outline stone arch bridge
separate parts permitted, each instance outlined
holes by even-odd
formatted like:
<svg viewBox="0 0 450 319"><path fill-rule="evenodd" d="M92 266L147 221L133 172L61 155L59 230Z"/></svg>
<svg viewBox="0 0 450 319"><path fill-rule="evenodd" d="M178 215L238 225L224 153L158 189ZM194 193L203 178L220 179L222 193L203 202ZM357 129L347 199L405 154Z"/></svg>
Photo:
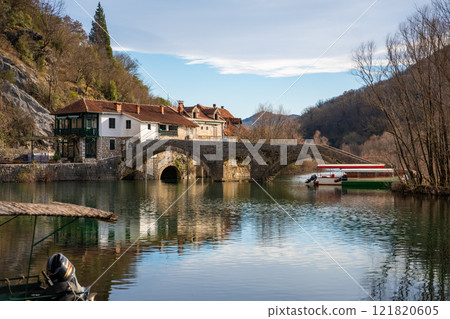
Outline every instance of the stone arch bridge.
<svg viewBox="0 0 450 319"><path fill-rule="evenodd" d="M210 177L215 181L231 181L254 180L260 182L269 180L274 177L287 165L294 163L298 165L304 160L310 159L323 160L328 163L346 163L350 164L369 163L369 161L350 153L325 145L318 145L307 143L294 145L287 140L272 140L272 143L264 143L263 140L255 144L245 142L197 140L187 140L170 139L166 140L154 140L143 143L128 143L123 155L124 160L120 174L122 178L132 177L158 179L168 174L173 178L180 179L202 177Z"/></svg>

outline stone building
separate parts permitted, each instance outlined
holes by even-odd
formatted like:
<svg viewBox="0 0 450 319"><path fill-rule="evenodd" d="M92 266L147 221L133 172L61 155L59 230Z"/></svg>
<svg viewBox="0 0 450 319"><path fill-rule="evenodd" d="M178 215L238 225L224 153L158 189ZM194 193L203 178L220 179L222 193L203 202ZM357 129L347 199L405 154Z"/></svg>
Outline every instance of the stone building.
<svg viewBox="0 0 450 319"><path fill-rule="evenodd" d="M221 139L225 137L230 137L237 138L248 133L246 129L242 125L242 121L240 118L236 118L227 110L223 106L219 108L214 104L213 107L208 107L198 104L194 106L186 107L184 106L182 101L179 101L177 110L181 114L198 125L195 130L194 138L199 139Z"/></svg>
<svg viewBox="0 0 450 319"><path fill-rule="evenodd" d="M126 141L131 138L143 142L150 139L161 139L165 138L180 139L193 138L197 124L189 120L170 107L159 105L146 105L95 100L81 99L53 113L55 117L55 136L60 137L57 152L65 159L84 162L92 160L102 159L121 155L126 145Z"/></svg>

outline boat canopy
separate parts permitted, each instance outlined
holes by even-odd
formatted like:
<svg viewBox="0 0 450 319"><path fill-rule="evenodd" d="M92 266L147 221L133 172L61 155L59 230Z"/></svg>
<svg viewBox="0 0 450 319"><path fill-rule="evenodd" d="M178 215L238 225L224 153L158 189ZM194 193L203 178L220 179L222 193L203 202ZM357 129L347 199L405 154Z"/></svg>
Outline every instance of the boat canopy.
<svg viewBox="0 0 450 319"><path fill-rule="evenodd" d="M319 169L368 169L381 168L385 168L385 164L381 163L378 164L321 164L317 165L318 170Z"/></svg>
<svg viewBox="0 0 450 319"><path fill-rule="evenodd" d="M23 203L0 201L0 216L15 216L19 215L40 216L52 216L75 217L84 217L103 220L112 222L117 220L119 218L112 213L89 207L87 207L66 203L54 202L46 204L38 203Z"/></svg>
<svg viewBox="0 0 450 319"><path fill-rule="evenodd" d="M394 169L390 168L365 168L359 169L353 168L349 169L351 168L347 169L342 169L342 171L346 173L355 172L380 172L378 173L387 172L394 172Z"/></svg>

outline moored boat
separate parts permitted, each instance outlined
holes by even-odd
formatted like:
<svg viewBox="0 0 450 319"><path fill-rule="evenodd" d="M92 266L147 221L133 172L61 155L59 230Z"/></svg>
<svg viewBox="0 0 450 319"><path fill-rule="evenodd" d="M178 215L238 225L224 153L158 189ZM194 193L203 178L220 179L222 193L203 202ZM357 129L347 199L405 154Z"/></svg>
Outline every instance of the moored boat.
<svg viewBox="0 0 450 319"><path fill-rule="evenodd" d="M369 169L384 169L386 164L319 164L317 167L318 173L311 176L306 182L307 183L314 182L314 185L336 185L338 186L343 185L343 181L345 183L346 179L345 172L346 169L360 170Z"/></svg>
<svg viewBox="0 0 450 319"><path fill-rule="evenodd" d="M351 188L366 188L381 189L390 188L391 184L395 181L401 180L395 173L394 169L390 168L368 168L366 169L342 169L343 173L346 177L346 181L342 181L342 187Z"/></svg>
<svg viewBox="0 0 450 319"><path fill-rule="evenodd" d="M0 279L0 301L29 301L27 300L46 301L54 300L63 301L90 301L94 300L96 294L91 292L90 286L82 287L78 282L75 272L75 268L69 260L62 254L58 253L53 255L48 259L47 268L47 272L42 272L44 283L40 278L39 274L34 275L30 275L34 247L57 233L63 228L71 224L79 218L89 218L96 219L108 222L116 222L117 216L111 213L88 207L84 207L72 204L53 202L48 204L7 202L0 201L0 217L5 216L9 216L10 218L1 222L0 228L20 216L34 216L33 231L30 250L27 275L16 276L13 278L8 278ZM54 216L71 217L73 218L50 234L39 240L35 239L37 219L40 216Z"/></svg>

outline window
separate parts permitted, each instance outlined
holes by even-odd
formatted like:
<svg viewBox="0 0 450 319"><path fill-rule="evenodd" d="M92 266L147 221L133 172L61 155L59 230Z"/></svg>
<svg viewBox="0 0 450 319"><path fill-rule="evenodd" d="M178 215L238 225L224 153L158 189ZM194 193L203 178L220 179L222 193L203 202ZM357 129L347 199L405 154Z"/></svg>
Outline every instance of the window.
<svg viewBox="0 0 450 319"><path fill-rule="evenodd" d="M178 136L178 126L174 125L159 124L159 134L162 136Z"/></svg>
<svg viewBox="0 0 450 319"><path fill-rule="evenodd" d="M201 126L201 130L203 130L203 126Z"/></svg>
<svg viewBox="0 0 450 319"><path fill-rule="evenodd" d="M214 115L215 120L218 120L218 114L217 113L215 114Z"/></svg>
<svg viewBox="0 0 450 319"><path fill-rule="evenodd" d="M193 112L193 117L194 119L197 118L197 112Z"/></svg>
<svg viewBox="0 0 450 319"><path fill-rule="evenodd" d="M97 128L97 115L92 115L88 114L87 116L86 114L86 128L89 129Z"/></svg>
<svg viewBox="0 0 450 319"><path fill-rule="evenodd" d="M69 128L69 124L68 120L59 120L59 128L63 129L68 128Z"/></svg>
<svg viewBox="0 0 450 319"><path fill-rule="evenodd" d="M131 120L126 120L126 129L131 129Z"/></svg>
<svg viewBox="0 0 450 319"><path fill-rule="evenodd" d="M210 129L208 128L210 127L206 126L206 130Z"/></svg>
<svg viewBox="0 0 450 319"><path fill-rule="evenodd" d="M81 118L78 118L77 120L76 127L78 128L82 128L83 126L83 122Z"/></svg>
<svg viewBox="0 0 450 319"><path fill-rule="evenodd" d="M148 130L151 130L151 124L148 124Z"/></svg>
<svg viewBox="0 0 450 319"><path fill-rule="evenodd" d="M110 139L110 150L115 150L115 140L114 139Z"/></svg>
<svg viewBox="0 0 450 319"><path fill-rule="evenodd" d="M114 129L115 127L115 118L109 118L109 127L110 129Z"/></svg>

